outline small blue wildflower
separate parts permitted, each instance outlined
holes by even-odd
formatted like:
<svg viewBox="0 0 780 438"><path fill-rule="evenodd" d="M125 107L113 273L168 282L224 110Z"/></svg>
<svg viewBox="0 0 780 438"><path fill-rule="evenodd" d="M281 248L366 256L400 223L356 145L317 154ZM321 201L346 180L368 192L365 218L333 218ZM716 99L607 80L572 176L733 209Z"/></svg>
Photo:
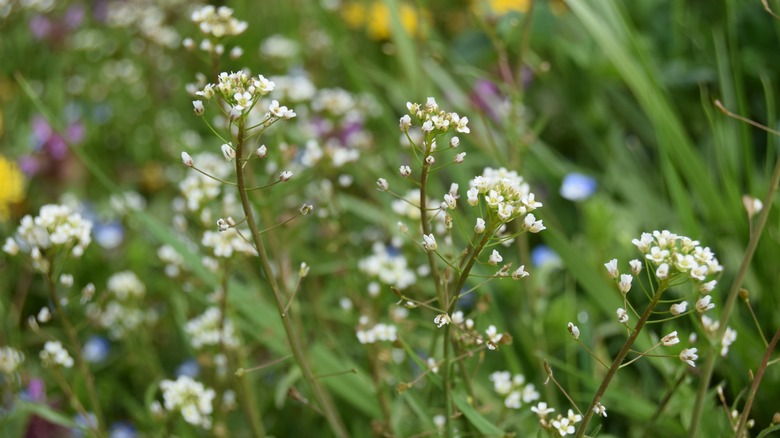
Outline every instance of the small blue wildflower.
<svg viewBox="0 0 780 438"><path fill-rule="evenodd" d="M91 336L84 345L82 353L85 361L92 363L100 363L106 360L108 356L110 348L110 343L106 338L99 336Z"/></svg>
<svg viewBox="0 0 780 438"><path fill-rule="evenodd" d="M595 179L586 175L578 173L570 173L564 177L564 179L560 191L561 196L570 201L582 201L592 196L595 192L597 188L597 183Z"/></svg>
<svg viewBox="0 0 780 438"><path fill-rule="evenodd" d="M561 264L561 260L558 254L554 251L545 245L537 245L531 252L531 258L533 266L539 268L547 266L558 266Z"/></svg>

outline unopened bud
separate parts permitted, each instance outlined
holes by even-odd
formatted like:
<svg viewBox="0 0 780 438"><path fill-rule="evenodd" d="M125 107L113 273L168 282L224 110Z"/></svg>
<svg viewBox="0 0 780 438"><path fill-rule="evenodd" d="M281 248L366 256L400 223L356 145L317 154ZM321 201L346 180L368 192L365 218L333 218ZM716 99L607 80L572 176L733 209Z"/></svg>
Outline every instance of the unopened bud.
<svg viewBox="0 0 780 438"><path fill-rule="evenodd" d="M194 163L192 157L186 152L182 152L181 154L182 162L185 166L189 167L193 167Z"/></svg>

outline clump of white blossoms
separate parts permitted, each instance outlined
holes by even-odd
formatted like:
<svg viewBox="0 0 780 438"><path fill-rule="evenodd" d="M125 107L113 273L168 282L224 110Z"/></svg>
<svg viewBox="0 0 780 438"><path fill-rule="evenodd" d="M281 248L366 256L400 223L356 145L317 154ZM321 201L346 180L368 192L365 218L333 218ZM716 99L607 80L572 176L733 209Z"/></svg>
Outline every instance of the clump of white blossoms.
<svg viewBox="0 0 780 438"><path fill-rule="evenodd" d="M48 250L58 251L63 250L78 258L83 254L85 249L91 242L92 223L66 205L47 204L41 207L39 214L35 217L28 215L24 216L14 236L6 239L3 250L10 255L14 255L21 251L30 254L35 268L41 272L47 272L49 268L49 263L46 257Z"/></svg>
<svg viewBox="0 0 780 438"><path fill-rule="evenodd" d="M699 246L699 242L664 230L650 233L644 233L637 239L631 241L645 255L645 259L652 265L656 267L655 275L658 280L682 280L687 277L699 284L701 292L709 292L717 285L715 280L707 281L707 279L721 272L723 268L715 257L710 248Z"/></svg>
<svg viewBox="0 0 780 438"><path fill-rule="evenodd" d="M526 383L524 375L519 374L513 375L508 371L496 371L491 374L489 378L493 382L495 391L504 398L504 405L510 409L520 409L523 404L528 404L539 399L540 395L536 390L534 384Z"/></svg>
<svg viewBox="0 0 780 438"><path fill-rule="evenodd" d="M204 34L208 34L216 38L241 34L248 28L247 22L238 20L232 16L234 11L231 8L224 6L217 8L211 5L207 5L192 13L191 19L199 28Z"/></svg>
<svg viewBox="0 0 780 438"><path fill-rule="evenodd" d="M535 196L530 190L529 186L517 172L508 170L504 168L494 169L489 167L484 169L483 174L472 179L469 184L470 188L467 193L467 201L472 206L477 206L481 201L485 204L493 223L507 223L517 218L523 218L522 229L533 233L537 233L545 229L544 225L531 213L538 208L542 207L542 203L536 201Z"/></svg>
<svg viewBox="0 0 780 438"><path fill-rule="evenodd" d="M176 381L168 380L164 380L159 384L163 393L164 407L170 412L180 412L186 422L207 429L211 429L211 415L213 411L212 402L216 394L214 390L210 388L206 388L203 384L187 376L180 376Z"/></svg>
<svg viewBox="0 0 780 438"><path fill-rule="evenodd" d="M227 258L232 257L234 253L256 256L257 252L253 245L242 237L235 228L230 228L221 232L208 230L204 232L201 242L204 246L212 249L214 256L218 257Z"/></svg>
<svg viewBox="0 0 780 438"><path fill-rule="evenodd" d="M239 341L236 336L234 326L231 320L226 318L222 321L220 310L216 307L210 307L203 314L188 321L185 326L185 332L189 335L191 344L196 349L201 349L207 346L218 346L223 343L227 348L235 348L239 345Z"/></svg>
<svg viewBox="0 0 780 438"><path fill-rule="evenodd" d="M121 339L134 331L143 324L156 321L156 313L151 310L147 311L142 304L146 291L145 285L135 273L130 271L125 271L114 274L108 278L105 298L96 302L89 303L86 308L86 315L99 326L108 329L111 339Z"/></svg>
<svg viewBox="0 0 780 438"><path fill-rule="evenodd" d="M378 278L380 282L392 286L402 290L412 285L416 280L416 276L413 270L408 267L407 259L398 251L394 248L389 248L380 242L375 242L372 246L372 250L373 254L362 259L358 262L358 268L364 273L372 277Z"/></svg>
<svg viewBox="0 0 780 438"><path fill-rule="evenodd" d="M396 325L380 323L370 327L362 327L357 330L356 334L358 339L361 344L372 344L378 341L386 341L393 342L397 340L397 329Z"/></svg>
<svg viewBox="0 0 780 438"><path fill-rule="evenodd" d="M207 83L203 89L194 93L208 101L218 96L222 98L228 106L227 115L230 120L234 121L245 115L255 106L262 96L268 95L274 88L275 84L262 75L252 76L243 71L229 73L225 72L219 73L217 84ZM278 101L273 100L266 115L266 123L269 124L281 118L288 119L295 117L295 113L284 106L280 106ZM193 102L195 114L202 115L206 112L202 101L197 100Z"/></svg>
<svg viewBox="0 0 780 438"><path fill-rule="evenodd" d="M70 368L74 365L74 360L58 341L47 341L44 346L44 348L40 353L40 357L44 366L51 367L61 366L65 368Z"/></svg>
<svg viewBox="0 0 780 438"><path fill-rule="evenodd" d="M20 352L8 346L0 347L0 372L7 374L13 374L24 361L24 355Z"/></svg>

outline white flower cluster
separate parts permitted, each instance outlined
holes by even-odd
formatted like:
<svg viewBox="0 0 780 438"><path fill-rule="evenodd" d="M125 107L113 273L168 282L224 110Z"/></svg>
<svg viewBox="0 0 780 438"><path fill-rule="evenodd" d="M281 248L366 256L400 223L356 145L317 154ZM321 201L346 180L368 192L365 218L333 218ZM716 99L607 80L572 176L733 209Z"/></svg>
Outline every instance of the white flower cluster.
<svg viewBox="0 0 780 438"><path fill-rule="evenodd" d="M228 348L234 348L238 346L239 342L236 336L234 326L231 320L226 318L222 324L221 311L216 307L209 307L203 314L188 321L185 326L185 331L189 336L192 347L196 349L200 349L206 346L217 346L223 343ZM221 335L220 333L220 325L222 325Z"/></svg>
<svg viewBox="0 0 780 438"><path fill-rule="evenodd" d="M211 415L213 411L212 402L216 394L214 390L206 387L201 383L188 376L179 376L176 381L168 380L164 380L159 384L163 393L164 408L170 412L180 411L186 422L207 429L211 429Z"/></svg>
<svg viewBox="0 0 780 438"><path fill-rule="evenodd" d="M189 211L197 211L204 207L206 202L215 198L220 194L223 184L216 180L198 172L189 172L185 178L179 183L179 188L186 201L186 206ZM209 153L202 153L190 158L196 164L199 170L220 179L224 179L233 172L233 167L215 154Z"/></svg>
<svg viewBox="0 0 780 438"><path fill-rule="evenodd" d="M51 248L67 248L74 257L80 257L91 242L92 223L65 205L48 204L41 207L39 215L34 218L29 215L23 217L14 237L7 238L3 247L3 251L11 255L15 255L20 251L30 254L35 268L43 273L49 270L48 262L44 257L44 252Z"/></svg>
<svg viewBox="0 0 780 438"><path fill-rule="evenodd" d="M136 274L131 271L124 271L113 274L107 281L107 289L118 299L125 302L128 298L135 299L140 299L144 297L146 291L145 286L141 281Z"/></svg>
<svg viewBox="0 0 780 438"><path fill-rule="evenodd" d="M74 360L58 341L47 341L44 346L44 349L39 353L44 366L51 367L62 366L66 368L70 368L74 365Z"/></svg>
<svg viewBox="0 0 780 438"><path fill-rule="evenodd" d="M156 0L135 0L130 2L106 2L106 22L111 27L129 28L138 32L150 41L160 46L173 49L179 46L181 38L174 26L170 25L167 18L192 4L187 0L168 0L163 2ZM80 32L78 36L86 37L90 33Z"/></svg>
<svg viewBox="0 0 780 438"><path fill-rule="evenodd" d="M378 341L388 341L393 342L397 340L397 329L395 325L389 324L379 323L370 328L366 327L359 328L356 333L358 339L361 344L372 344Z"/></svg>
<svg viewBox="0 0 780 438"><path fill-rule="evenodd" d="M145 287L138 276L130 271L123 271L112 275L108 280L107 285L108 296L103 307L98 303L89 303L86 308L86 313L98 326L108 329L111 339L121 339L145 323L155 321L155 315L153 311L146 312L142 307L142 301L146 291Z"/></svg>
<svg viewBox="0 0 780 438"><path fill-rule="evenodd" d="M201 31L216 38L241 34L248 28L247 22L238 20L233 17L233 11L230 7L223 6L216 8L210 4L192 13L191 20L196 23Z"/></svg>
<svg viewBox="0 0 780 438"><path fill-rule="evenodd" d="M522 229L533 233L537 233L545 229L541 220L536 220L535 216L531 213L538 208L542 207L542 203L536 201L535 196L530 190L528 185L521 176L514 171L510 171L504 168L494 169L489 167L484 169L483 174L472 179L469 184L470 188L467 192L467 201L472 206L476 206L482 199L492 214L502 223L507 223L519 217L523 217Z"/></svg>
<svg viewBox="0 0 780 438"><path fill-rule="evenodd" d="M157 254L161 261L165 263L165 272L168 277L178 277L184 267L184 261L182 255L177 252L171 245L164 245L158 248Z"/></svg>
<svg viewBox="0 0 780 438"><path fill-rule="evenodd" d="M372 277L378 278L382 283L396 287L402 290L412 285L417 280L414 271L409 268L406 258L399 252L393 248L389 248L380 242L375 242L372 247L373 254L359 261L358 266L360 271Z"/></svg>
<svg viewBox="0 0 780 438"><path fill-rule="evenodd" d="M279 34L274 34L265 39L260 46L260 54L264 57L281 60L291 59L296 58L300 50L298 42Z"/></svg>
<svg viewBox="0 0 780 438"><path fill-rule="evenodd" d="M222 232L209 230L205 231L201 242L205 247L212 248L214 256L227 258L232 257L234 253L256 256L258 254L254 246L241 237L235 228L229 228Z"/></svg>
<svg viewBox="0 0 780 438"><path fill-rule="evenodd" d="M234 121L244 116L255 106L262 96L266 95L274 89L275 84L261 75L254 77L243 71L230 73L224 72L220 73L216 84L207 83L202 90L194 93L206 100L210 100L219 94L230 107L228 117ZM278 100L273 100L266 115L269 122L276 119L290 119L296 116L295 112L284 106L280 106ZM193 104L194 110L197 115L203 115L205 111L202 100L195 100Z"/></svg>
<svg viewBox="0 0 780 438"><path fill-rule="evenodd" d="M407 102L407 109L409 114L402 117L400 121L400 127L403 132L407 132L415 120L416 124L421 126L423 132L435 135L443 134L449 131L454 130L460 133L469 133L468 121L468 117L460 117L457 113L441 111L438 105L433 97L428 97L425 105Z"/></svg>
<svg viewBox="0 0 780 438"><path fill-rule="evenodd" d="M574 426L578 423L582 421L582 417L580 414L576 414L570 409L565 417L559 413L556 418L550 421L542 417L541 413L537 412L537 414L540 418L540 423L543 428L551 431L560 436L574 435L576 430ZM595 411L598 415L602 415L606 416L606 410L602 407ZM548 412L553 411L550 408Z"/></svg>
<svg viewBox="0 0 780 438"><path fill-rule="evenodd" d="M17 369L24 361L24 355L20 352L8 346L3 346L5 347L0 347L0 372L6 374L10 374L14 373Z"/></svg>
<svg viewBox="0 0 780 438"><path fill-rule="evenodd" d="M701 291L706 293L711 291L717 283L713 280L706 282L707 278L717 274L723 270L710 248L699 246L699 242L684 236L680 236L665 230L648 233L643 233L639 239L633 239L632 243L644 254L646 259L656 267L655 276L660 280L686 275L696 282L701 283Z"/></svg>
<svg viewBox="0 0 780 438"><path fill-rule="evenodd" d="M513 376L509 371L496 371L491 374L489 378L493 382L495 391L500 395L504 397L504 403L507 408L512 409L520 409L522 405L530 403L539 399L540 395L536 390L533 384L526 384L525 377L519 374Z"/></svg>

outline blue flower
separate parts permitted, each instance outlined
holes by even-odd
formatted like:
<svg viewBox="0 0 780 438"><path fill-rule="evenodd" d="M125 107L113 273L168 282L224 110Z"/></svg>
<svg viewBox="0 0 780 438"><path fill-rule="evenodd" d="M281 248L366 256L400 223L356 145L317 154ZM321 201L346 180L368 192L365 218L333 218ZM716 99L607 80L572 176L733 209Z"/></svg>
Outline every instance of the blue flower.
<svg viewBox="0 0 780 438"><path fill-rule="evenodd" d="M532 263L535 267L539 268L544 267L549 265L553 267L561 265L561 260L558 254L554 251L545 245L537 245L531 252L531 257Z"/></svg>
<svg viewBox="0 0 780 438"><path fill-rule="evenodd" d="M199 365L195 359L190 359L180 364L175 373L176 377L185 376L190 377L194 379L199 375L200 369Z"/></svg>
<svg viewBox="0 0 780 438"><path fill-rule="evenodd" d="M570 201L581 201L586 199L593 195L597 188L597 183L595 179L586 175L578 173L570 173L564 177L564 179L560 191L561 196Z"/></svg>
<svg viewBox="0 0 780 438"><path fill-rule="evenodd" d="M124 241L124 229L120 223L116 221L111 222L98 222L94 229L94 237L96 242L102 247L106 249L112 249L117 247Z"/></svg>
<svg viewBox="0 0 780 438"><path fill-rule="evenodd" d="M137 432L135 428L131 423L127 422L116 422L111 425L109 433L109 438L137 438L138 436Z"/></svg>
<svg viewBox="0 0 780 438"><path fill-rule="evenodd" d="M110 343L106 338L99 336L91 336L84 345L82 353L85 361L92 363L100 363L106 360L108 356L110 348Z"/></svg>

